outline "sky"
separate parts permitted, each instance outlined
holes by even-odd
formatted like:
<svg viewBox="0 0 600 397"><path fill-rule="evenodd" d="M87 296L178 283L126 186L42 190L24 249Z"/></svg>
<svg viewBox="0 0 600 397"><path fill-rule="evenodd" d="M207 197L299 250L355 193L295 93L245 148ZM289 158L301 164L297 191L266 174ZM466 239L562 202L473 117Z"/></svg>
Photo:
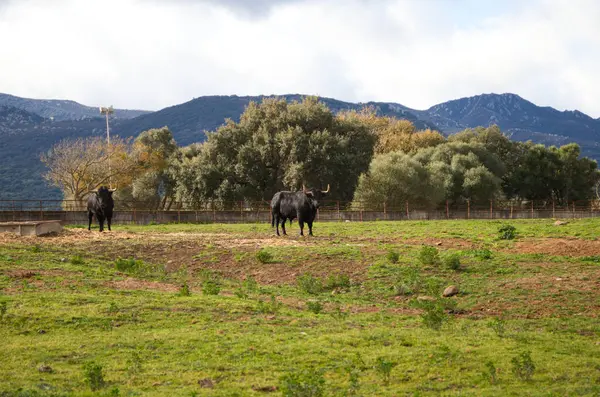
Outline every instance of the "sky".
<svg viewBox="0 0 600 397"><path fill-rule="evenodd" d="M145 0L0 0L0 92L25 97L45 99L71 99L90 106L114 106L120 108L157 110L206 95L265 95L294 93L325 96L352 102L382 101L399 103L415 109L423 109L449 100L486 93L514 93L541 106L551 106L560 110L579 110L595 118L600 116L600 1L590 0Z"/></svg>

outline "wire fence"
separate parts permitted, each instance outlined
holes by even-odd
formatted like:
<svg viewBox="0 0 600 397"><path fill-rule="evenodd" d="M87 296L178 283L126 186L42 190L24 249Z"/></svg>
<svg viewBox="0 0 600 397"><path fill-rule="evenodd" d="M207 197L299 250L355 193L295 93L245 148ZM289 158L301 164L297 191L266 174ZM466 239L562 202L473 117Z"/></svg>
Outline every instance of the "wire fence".
<svg viewBox="0 0 600 397"><path fill-rule="evenodd" d="M385 203L356 203L336 201L322 201L317 214L317 221L341 222L420 220L467 219L524 219L547 218L586 218L600 216L600 200L575 201L559 203L551 200L537 201L492 200L488 202L445 203L433 208L424 206L419 203L408 202L392 206ZM115 203L113 224L191 223L271 223L270 203L266 201L213 202L198 204L177 202L166 209L157 209L148 203L128 201ZM88 220L87 212L85 204L71 200L0 200L0 222L59 220L64 224L86 224Z"/></svg>

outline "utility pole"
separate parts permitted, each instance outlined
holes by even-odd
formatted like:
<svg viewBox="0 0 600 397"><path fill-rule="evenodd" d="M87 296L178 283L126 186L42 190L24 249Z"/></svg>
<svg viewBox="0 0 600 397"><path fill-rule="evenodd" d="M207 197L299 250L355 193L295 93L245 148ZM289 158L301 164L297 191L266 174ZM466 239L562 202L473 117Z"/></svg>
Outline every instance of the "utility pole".
<svg viewBox="0 0 600 397"><path fill-rule="evenodd" d="M112 177L110 157L111 157L110 139L109 122L109 115L114 113L114 110L112 105L109 107L100 107L100 114L105 115L106 117L107 144L108 154L108 158L109 180L109 188L112 188Z"/></svg>

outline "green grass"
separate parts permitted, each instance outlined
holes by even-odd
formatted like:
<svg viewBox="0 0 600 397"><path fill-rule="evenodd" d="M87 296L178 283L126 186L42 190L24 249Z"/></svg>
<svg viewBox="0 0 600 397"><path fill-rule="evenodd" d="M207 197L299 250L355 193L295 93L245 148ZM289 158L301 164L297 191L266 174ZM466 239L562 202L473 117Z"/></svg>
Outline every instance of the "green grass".
<svg viewBox="0 0 600 397"><path fill-rule="evenodd" d="M57 238L7 240L0 247L0 395L96 395L207 396L281 395L292 390L319 389L327 396L459 395L463 396L530 395L596 395L600 394L599 301L597 285L600 269L596 256L568 256L520 253L513 244L539 238L565 237L592 240L600 229L600 220L576 220L558 228L549 220L510 221L518 231L515 240L498 240L498 230L504 221L375 222L367 223L315 223L313 238L274 237L269 225L189 225L117 226L110 240L90 240L81 232L64 244ZM423 245L433 244L433 238L443 243L436 247L441 258L460 258L460 272L451 266L419 260ZM458 285L460 293L452 298L440 298L441 291L450 284ZM449 244L456 239L473 244L473 248ZM256 257L262 248L271 255L266 261ZM134 238L118 235L126 229Z"/></svg>

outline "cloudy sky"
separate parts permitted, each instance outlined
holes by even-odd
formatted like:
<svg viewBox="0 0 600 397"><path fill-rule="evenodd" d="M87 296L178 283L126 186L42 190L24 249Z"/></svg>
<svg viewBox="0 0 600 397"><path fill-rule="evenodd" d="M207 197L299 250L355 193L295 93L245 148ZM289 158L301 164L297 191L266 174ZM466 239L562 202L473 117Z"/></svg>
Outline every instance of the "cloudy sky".
<svg viewBox="0 0 600 397"><path fill-rule="evenodd" d="M0 0L0 92L35 98L72 99L85 104L156 110L204 95L313 94L355 102L378 101L396 102L421 110L447 100L484 93L515 93L537 104L561 109L578 109L594 117L600 116L600 1L590 0L95 0Z"/></svg>

